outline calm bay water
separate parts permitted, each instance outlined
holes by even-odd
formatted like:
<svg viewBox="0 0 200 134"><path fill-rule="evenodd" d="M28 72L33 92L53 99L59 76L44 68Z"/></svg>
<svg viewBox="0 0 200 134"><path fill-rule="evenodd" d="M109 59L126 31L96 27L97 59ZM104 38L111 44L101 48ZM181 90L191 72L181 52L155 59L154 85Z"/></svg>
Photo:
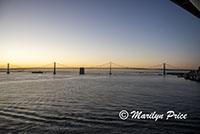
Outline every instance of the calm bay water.
<svg viewBox="0 0 200 134"><path fill-rule="evenodd" d="M115 71L111 77L104 71L95 72L95 70L90 70L84 75L79 76L77 71L58 72L55 76L50 73L40 74L31 74L30 72L12 73L9 76L2 72L0 74L0 133L35 133L39 134L48 133L102 133L170 133L174 134L179 133L200 133L200 83L183 79L168 75L164 77L158 73L154 73L148 72L142 73L127 71ZM121 120L118 113L122 110L127 110L129 113L134 110L139 111L143 111L143 113L149 113L154 112L166 114L167 111L172 110L176 112L187 113L187 119L183 120L176 120L172 118L168 120L163 119L156 121L148 119L138 120L130 117L126 120Z"/></svg>

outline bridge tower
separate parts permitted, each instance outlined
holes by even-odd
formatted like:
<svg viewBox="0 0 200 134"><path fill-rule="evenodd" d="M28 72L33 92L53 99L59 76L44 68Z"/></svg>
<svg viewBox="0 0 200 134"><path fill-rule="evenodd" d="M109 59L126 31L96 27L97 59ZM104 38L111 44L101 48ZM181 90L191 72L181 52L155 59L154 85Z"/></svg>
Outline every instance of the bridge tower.
<svg viewBox="0 0 200 134"><path fill-rule="evenodd" d="M9 63L7 65L7 74L10 74Z"/></svg>
<svg viewBox="0 0 200 134"><path fill-rule="evenodd" d="M112 74L111 70L111 66L112 62L110 62L110 70L109 74L111 75Z"/></svg>
<svg viewBox="0 0 200 134"><path fill-rule="evenodd" d="M56 62L54 62L54 71L53 73L55 76L56 72Z"/></svg>
<svg viewBox="0 0 200 134"><path fill-rule="evenodd" d="M166 73L166 63L163 63L163 75L167 74Z"/></svg>

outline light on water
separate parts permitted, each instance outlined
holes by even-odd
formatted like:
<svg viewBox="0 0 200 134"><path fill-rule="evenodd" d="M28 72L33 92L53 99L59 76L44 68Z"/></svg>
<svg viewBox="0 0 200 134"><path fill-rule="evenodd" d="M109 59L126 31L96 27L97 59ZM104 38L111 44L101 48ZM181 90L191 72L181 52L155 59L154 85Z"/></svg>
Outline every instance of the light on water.
<svg viewBox="0 0 200 134"><path fill-rule="evenodd" d="M0 73L0 133L57 133L144 133L148 132L153 133L183 133L187 132L190 133L199 131L200 125L200 108L199 104L200 100L200 84L197 82L187 80L168 75L163 76L158 72L144 72L120 70L115 70L111 76L104 70L99 71L93 70L86 70L86 75L79 75L77 70L70 70L65 72L59 72L59 70L55 76L51 73L39 74L31 74L30 72L12 73L8 75L4 73ZM131 111L141 111L144 113L152 113L155 111L159 114L166 114L166 112L171 110L177 113L181 112L187 114L187 119L177 119L171 118L167 120L159 119L157 121L145 119L133 119L130 117L125 120L120 119L119 114L120 110L125 110L131 113Z"/></svg>

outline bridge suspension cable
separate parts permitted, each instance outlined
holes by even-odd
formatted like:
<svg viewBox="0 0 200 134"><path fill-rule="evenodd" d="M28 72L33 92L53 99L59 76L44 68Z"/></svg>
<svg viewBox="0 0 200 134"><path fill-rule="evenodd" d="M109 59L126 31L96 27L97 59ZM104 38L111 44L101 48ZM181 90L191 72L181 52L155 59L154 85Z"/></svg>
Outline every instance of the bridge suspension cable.
<svg viewBox="0 0 200 134"><path fill-rule="evenodd" d="M58 66L60 66L68 68L71 67L69 65L61 64L62 63L57 63Z"/></svg>
<svg viewBox="0 0 200 134"><path fill-rule="evenodd" d="M43 65L40 67L38 68L45 68L49 67L52 68L54 63L55 62L51 62L51 63Z"/></svg>
<svg viewBox="0 0 200 134"><path fill-rule="evenodd" d="M158 68L158 67L162 68L163 64L160 64L156 65L148 67L148 68L152 69L150 68Z"/></svg>
<svg viewBox="0 0 200 134"><path fill-rule="evenodd" d="M10 64L10 68L24 68L24 67L13 64Z"/></svg>
<svg viewBox="0 0 200 134"><path fill-rule="evenodd" d="M123 65L122 65L111 62L111 64L119 67L120 68L131 68Z"/></svg>
<svg viewBox="0 0 200 134"><path fill-rule="evenodd" d="M104 68L109 66L110 64L110 62L109 62L99 65L91 67L92 68Z"/></svg>
<svg viewBox="0 0 200 134"><path fill-rule="evenodd" d="M179 68L169 64L166 64L167 66L172 68L175 69L181 69Z"/></svg>

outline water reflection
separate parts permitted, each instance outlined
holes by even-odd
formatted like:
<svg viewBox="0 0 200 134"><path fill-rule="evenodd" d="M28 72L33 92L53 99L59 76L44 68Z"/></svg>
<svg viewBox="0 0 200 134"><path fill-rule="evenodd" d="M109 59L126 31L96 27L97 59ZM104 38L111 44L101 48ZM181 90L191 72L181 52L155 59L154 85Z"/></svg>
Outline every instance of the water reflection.
<svg viewBox="0 0 200 134"><path fill-rule="evenodd" d="M0 132L4 133L8 132L13 133L144 133L148 132L153 133L187 133L199 132L200 125L200 108L199 104L200 100L200 84L192 81L185 81L184 79L173 76L166 76L164 77L158 73L146 73L126 72L114 73L111 77L106 73L87 72L86 75L79 76L78 73L71 71L72 72L58 73L52 76L52 73L40 74L22 73L12 73L8 75L1 73L0 82ZM119 118L118 113L125 108L127 111L137 110L148 112L156 111L162 113L171 110L178 112L188 113L188 118L185 120L167 120L169 121L159 120L156 122L152 120L136 120L128 119L124 121Z"/></svg>

